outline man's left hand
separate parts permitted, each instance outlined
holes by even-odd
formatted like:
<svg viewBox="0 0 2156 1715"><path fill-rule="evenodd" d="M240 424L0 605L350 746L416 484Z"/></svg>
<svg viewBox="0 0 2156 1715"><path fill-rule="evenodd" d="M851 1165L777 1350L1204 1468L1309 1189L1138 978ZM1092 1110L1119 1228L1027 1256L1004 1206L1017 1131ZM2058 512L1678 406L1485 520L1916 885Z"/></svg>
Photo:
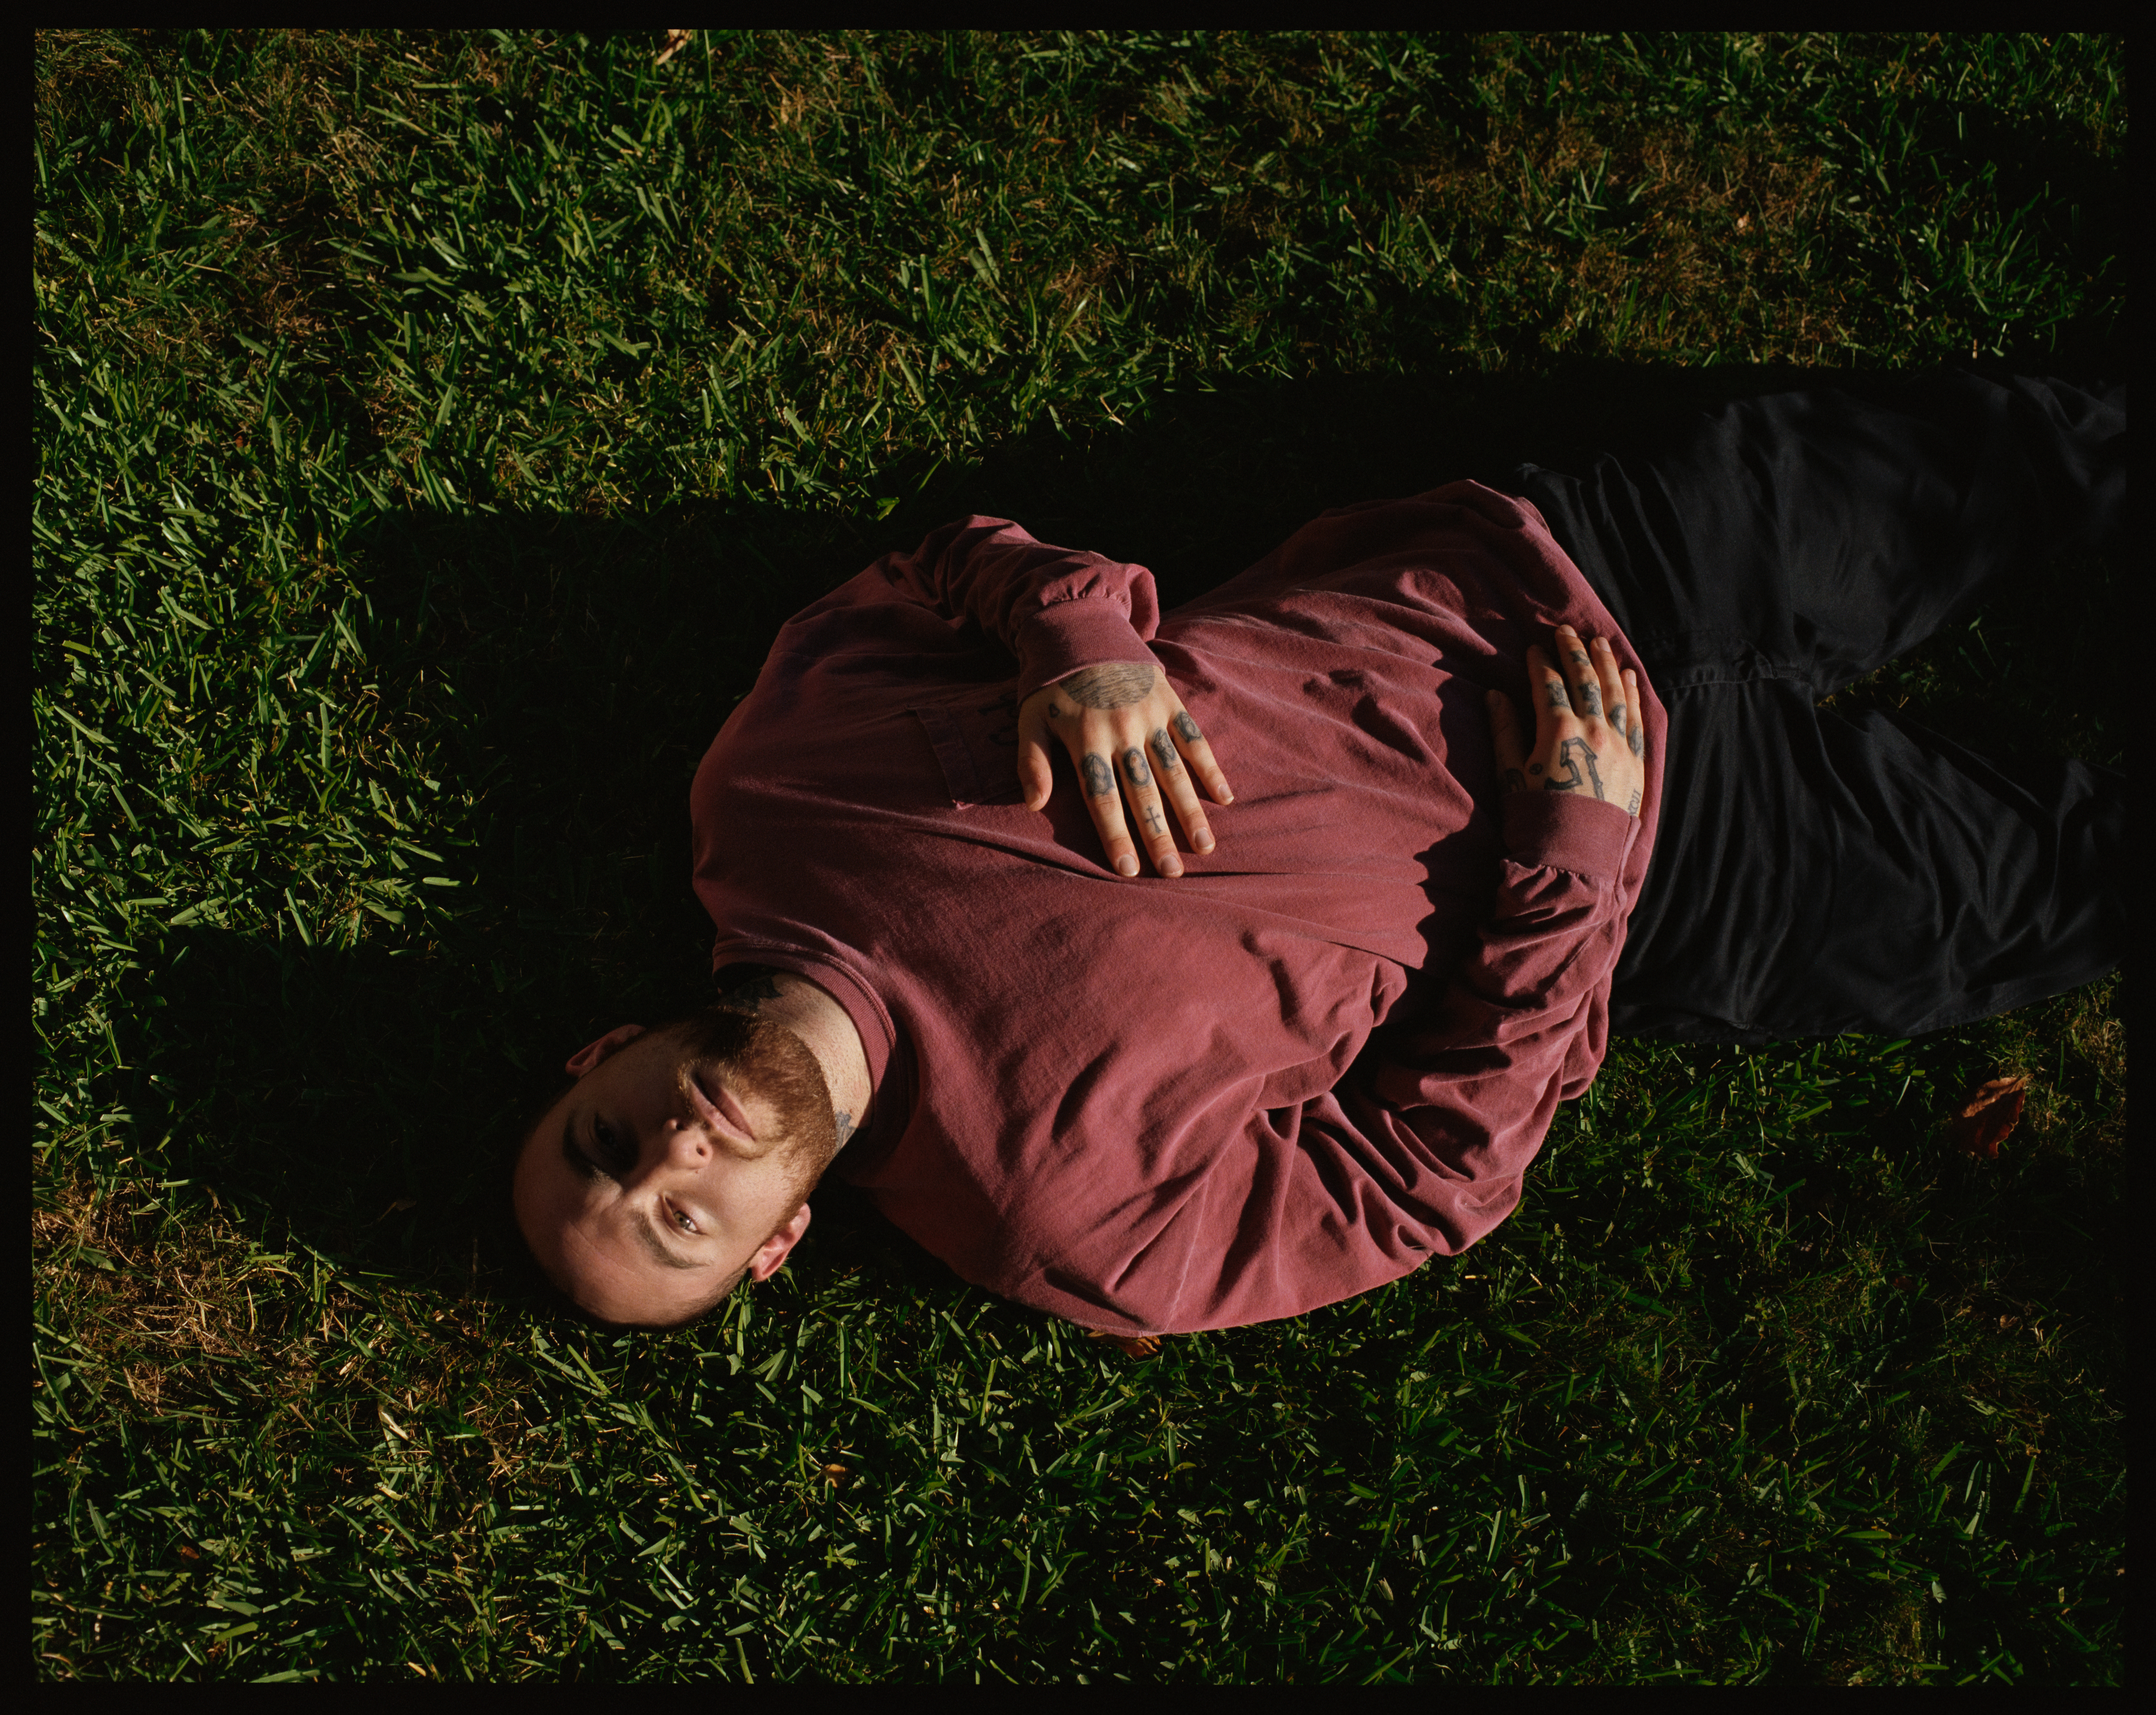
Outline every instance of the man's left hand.
<svg viewBox="0 0 2156 1715"><path fill-rule="evenodd" d="M1234 797L1208 743L1158 667L1117 663L1083 669L1034 693L1019 707L1017 770L1029 809L1044 809L1054 789L1049 737L1060 738L1071 757L1110 865L1127 878L1139 874L1139 863L1123 808L1126 804L1158 873L1169 878L1183 873L1166 808L1172 804L1194 852L1210 853L1215 843L1192 778L1201 778L1214 803L1225 807Z"/></svg>
<svg viewBox="0 0 2156 1715"><path fill-rule="evenodd" d="M1645 786L1644 730L1636 673L1621 667L1607 639L1584 642L1569 624L1556 628L1557 662L1538 645L1529 648L1527 678L1537 711L1532 744L1509 697L1494 689L1487 693L1497 768L1505 789L1578 793L1618 804L1636 818Z"/></svg>

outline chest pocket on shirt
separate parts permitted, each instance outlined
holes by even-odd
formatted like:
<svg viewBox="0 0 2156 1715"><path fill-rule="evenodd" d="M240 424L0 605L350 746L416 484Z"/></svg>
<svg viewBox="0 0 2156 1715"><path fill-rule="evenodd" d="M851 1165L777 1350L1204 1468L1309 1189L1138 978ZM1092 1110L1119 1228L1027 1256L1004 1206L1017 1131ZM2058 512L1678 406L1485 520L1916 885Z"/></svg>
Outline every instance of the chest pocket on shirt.
<svg viewBox="0 0 2156 1715"><path fill-rule="evenodd" d="M984 690L969 699L911 710L922 723L942 768L954 806L1020 803L1023 793L1016 775L1018 739L1016 698L1009 691L993 694Z"/></svg>

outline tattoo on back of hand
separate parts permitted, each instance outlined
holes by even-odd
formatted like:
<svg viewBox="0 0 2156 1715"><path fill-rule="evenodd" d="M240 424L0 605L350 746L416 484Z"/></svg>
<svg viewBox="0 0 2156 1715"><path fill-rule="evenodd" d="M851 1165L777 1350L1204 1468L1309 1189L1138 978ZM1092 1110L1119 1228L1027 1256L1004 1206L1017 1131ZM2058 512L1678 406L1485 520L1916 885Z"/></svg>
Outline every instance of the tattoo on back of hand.
<svg viewBox="0 0 2156 1715"><path fill-rule="evenodd" d="M1597 800L1607 801L1597 765L1598 754L1581 738L1567 738L1560 744L1558 764L1565 773L1561 776L1553 775L1544 782L1544 790L1554 792L1578 792L1584 786L1589 787ZM1579 768L1583 762L1587 773L1584 781Z"/></svg>
<svg viewBox="0 0 2156 1715"><path fill-rule="evenodd" d="M1158 668L1134 664L1108 664L1086 669L1058 681L1058 688L1082 707L1102 711L1125 706L1142 700L1151 692L1159 675Z"/></svg>

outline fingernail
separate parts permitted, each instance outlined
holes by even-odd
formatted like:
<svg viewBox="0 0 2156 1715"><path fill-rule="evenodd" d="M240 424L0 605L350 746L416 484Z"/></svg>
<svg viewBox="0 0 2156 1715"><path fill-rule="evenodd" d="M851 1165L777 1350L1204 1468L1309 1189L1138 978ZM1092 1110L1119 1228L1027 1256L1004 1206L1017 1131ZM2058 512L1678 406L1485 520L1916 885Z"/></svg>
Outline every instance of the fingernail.
<svg viewBox="0 0 2156 1715"><path fill-rule="evenodd" d="M1127 854L1116 860L1116 868L1120 874L1127 877L1135 876L1138 870L1137 861L1134 855Z"/></svg>
<svg viewBox="0 0 2156 1715"><path fill-rule="evenodd" d="M1209 853L1214 850L1215 843L1214 837L1208 832L1200 832L1194 843L1197 850L1202 853Z"/></svg>
<svg viewBox="0 0 2156 1715"><path fill-rule="evenodd" d="M1163 875L1170 878L1179 877L1183 873L1183 869L1179 860L1171 858L1163 860L1159 866Z"/></svg>

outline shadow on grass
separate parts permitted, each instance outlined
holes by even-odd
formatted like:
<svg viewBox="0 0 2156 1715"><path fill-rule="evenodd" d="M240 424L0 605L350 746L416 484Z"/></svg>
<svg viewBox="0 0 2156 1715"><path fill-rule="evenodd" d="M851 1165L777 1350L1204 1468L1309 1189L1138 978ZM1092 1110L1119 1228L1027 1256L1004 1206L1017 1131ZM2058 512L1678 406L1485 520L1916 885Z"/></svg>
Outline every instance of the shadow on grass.
<svg viewBox="0 0 2156 1715"><path fill-rule="evenodd" d="M1182 394L1130 428L1076 442L1045 428L1014 439L971 468L899 467L911 496L885 521L763 509L682 506L602 518L552 514L398 515L372 526L352 564L373 610L368 651L388 706L429 730L444 786L475 803L454 904L398 942L368 937L347 951L202 929L174 932L143 1006L135 1103L147 1135L173 1134L176 1172L268 1204L317 1248L370 1266L453 1284L521 1266L506 1211L506 1165L518 1127L557 1086L565 1055L617 1023L678 1013L705 998L709 925L689 888L688 788L696 764L786 618L884 552L967 511L1015 517L1039 537L1151 566L1170 607L1212 588L1325 508L1475 475L1492 480L1525 458L1562 467L1599 444L1639 445L1714 403L1824 379L1867 392L1906 387L1912 377L1730 367L1667 372L1578 363L1544 378L1342 378ZM2050 570L1994 602L2016 655L2010 709L1977 662L1893 669L1886 691L1965 737L2005 747L2123 732L2112 687L2085 671L2084 643L2107 624L2106 583L2080 567ZM864 1248L897 1269L936 1268L836 1185L819 1194L819 1225L794 1265L805 1271L847 1266Z"/></svg>

